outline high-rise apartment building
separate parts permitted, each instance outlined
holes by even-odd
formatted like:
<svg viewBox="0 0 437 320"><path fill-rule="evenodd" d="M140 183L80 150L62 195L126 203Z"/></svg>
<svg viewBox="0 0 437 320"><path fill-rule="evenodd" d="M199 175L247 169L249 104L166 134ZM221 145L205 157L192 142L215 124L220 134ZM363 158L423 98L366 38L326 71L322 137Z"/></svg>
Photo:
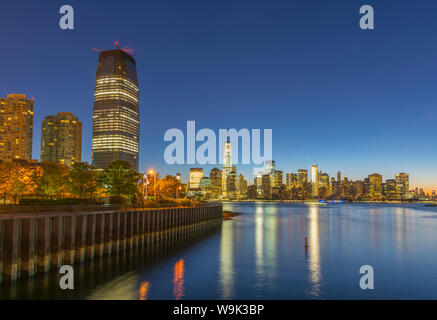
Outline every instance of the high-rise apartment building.
<svg viewBox="0 0 437 320"><path fill-rule="evenodd" d="M131 164L132 169L138 170L139 152L139 130L140 126L139 105L139 97L138 82L136 68L136 62L132 56L122 50L108 50L100 52L95 85L93 120L92 153L93 164L97 169L105 168L112 162L116 160L125 160Z"/></svg>
<svg viewBox="0 0 437 320"><path fill-rule="evenodd" d="M30 160L32 157L33 120L34 101L27 99L25 94L8 94L6 98L0 98L0 160L6 160L19 159Z"/></svg>
<svg viewBox="0 0 437 320"><path fill-rule="evenodd" d="M55 115L48 116L42 121L41 144L41 161L47 161L61 163L69 167L73 164L81 161L82 133L82 124L76 116L69 112L60 112Z"/></svg>

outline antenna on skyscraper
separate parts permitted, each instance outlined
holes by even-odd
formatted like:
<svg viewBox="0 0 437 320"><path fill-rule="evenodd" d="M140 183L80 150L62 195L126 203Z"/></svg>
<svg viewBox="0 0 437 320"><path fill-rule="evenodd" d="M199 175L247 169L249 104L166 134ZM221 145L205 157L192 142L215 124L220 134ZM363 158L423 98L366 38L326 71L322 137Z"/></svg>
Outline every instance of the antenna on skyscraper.
<svg viewBox="0 0 437 320"><path fill-rule="evenodd" d="M119 47L119 42L117 41L115 41L115 44L118 49L121 50L120 45Z"/></svg>

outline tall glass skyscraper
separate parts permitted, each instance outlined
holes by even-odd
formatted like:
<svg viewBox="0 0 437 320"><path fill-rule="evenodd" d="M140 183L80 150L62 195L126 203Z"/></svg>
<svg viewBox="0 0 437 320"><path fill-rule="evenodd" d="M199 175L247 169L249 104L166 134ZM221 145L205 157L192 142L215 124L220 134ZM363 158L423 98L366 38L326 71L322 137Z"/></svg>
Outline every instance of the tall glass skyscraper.
<svg viewBox="0 0 437 320"><path fill-rule="evenodd" d="M136 68L136 62L132 56L122 50L109 50L100 52L96 78L94 99L93 122L92 153L92 162L95 167L99 169L105 168L112 162L116 160L124 160L129 162L133 170L138 170L139 152L139 97L138 82Z"/></svg>

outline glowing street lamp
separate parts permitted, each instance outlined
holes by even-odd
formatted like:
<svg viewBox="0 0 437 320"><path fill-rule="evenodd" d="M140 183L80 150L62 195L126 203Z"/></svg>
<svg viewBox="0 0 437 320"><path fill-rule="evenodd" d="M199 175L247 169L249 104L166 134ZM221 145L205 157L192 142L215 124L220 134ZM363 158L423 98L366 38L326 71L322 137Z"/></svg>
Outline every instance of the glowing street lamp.
<svg viewBox="0 0 437 320"><path fill-rule="evenodd" d="M153 189L154 187L154 197L156 201L156 174L153 169L150 169L149 172L149 174L154 176L154 184Z"/></svg>
<svg viewBox="0 0 437 320"><path fill-rule="evenodd" d="M182 189L182 186L180 186L177 188L176 197L177 199L178 197L179 191L183 190Z"/></svg>

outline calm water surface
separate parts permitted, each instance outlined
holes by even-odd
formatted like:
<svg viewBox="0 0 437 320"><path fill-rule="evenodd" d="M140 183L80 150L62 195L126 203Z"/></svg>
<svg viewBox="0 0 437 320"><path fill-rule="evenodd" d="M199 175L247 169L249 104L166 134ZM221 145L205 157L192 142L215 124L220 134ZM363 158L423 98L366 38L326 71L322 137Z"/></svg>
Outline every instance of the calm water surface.
<svg viewBox="0 0 437 320"><path fill-rule="evenodd" d="M21 281L12 287L2 287L1 298L148 299L364 299L437 299L437 208L426 208L421 205L346 204L324 205L257 203L224 203L224 209L242 213L239 217L210 228L197 237L183 240L179 244L169 243L145 252L131 252L124 256L109 258L80 268L76 273L76 289L68 292L59 289L56 274L28 281ZM362 265L372 265L375 272L375 290L361 290L359 286L360 275L359 270ZM308 237L308 248L305 250L305 237Z"/></svg>

